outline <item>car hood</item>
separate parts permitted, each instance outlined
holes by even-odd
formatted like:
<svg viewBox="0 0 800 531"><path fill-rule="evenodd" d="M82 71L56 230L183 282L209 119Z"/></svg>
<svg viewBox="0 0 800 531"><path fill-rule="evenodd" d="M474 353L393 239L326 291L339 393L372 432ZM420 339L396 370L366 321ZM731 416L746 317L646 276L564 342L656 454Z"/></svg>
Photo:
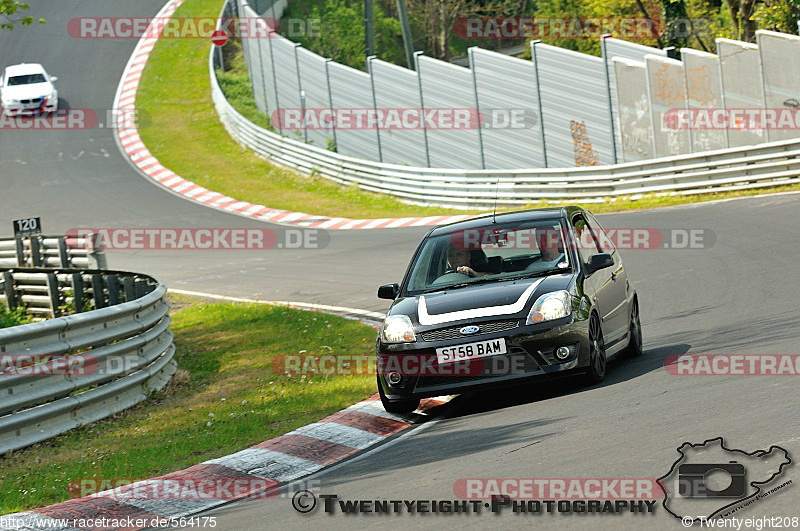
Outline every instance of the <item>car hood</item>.
<svg viewBox="0 0 800 531"><path fill-rule="evenodd" d="M30 84L5 87L2 91L3 98L8 99L17 99L15 100L48 96L53 92L53 85L49 82L44 82L42 83L34 83Z"/></svg>
<svg viewBox="0 0 800 531"><path fill-rule="evenodd" d="M405 314L409 316L416 325L433 328L466 322L505 317L523 317L527 315L536 299L545 293L569 288L574 275L569 273L543 277L481 284L398 299L390 310L389 315Z"/></svg>

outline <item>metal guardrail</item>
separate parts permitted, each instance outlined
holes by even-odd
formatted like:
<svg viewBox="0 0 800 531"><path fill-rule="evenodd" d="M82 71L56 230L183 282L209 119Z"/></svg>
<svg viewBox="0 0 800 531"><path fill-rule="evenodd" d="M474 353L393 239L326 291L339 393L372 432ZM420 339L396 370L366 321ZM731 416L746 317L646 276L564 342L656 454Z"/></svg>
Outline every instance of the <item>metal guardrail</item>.
<svg viewBox="0 0 800 531"><path fill-rule="evenodd" d="M39 235L25 238L6 238L0 239L0 268L23 267L50 267L73 268L105 269L107 266L104 251L94 248L92 237L63 236L43 236Z"/></svg>
<svg viewBox="0 0 800 531"><path fill-rule="evenodd" d="M12 307L14 300L31 304L46 296L53 305L61 302L76 306L88 296L95 310L0 330L0 453L22 448L72 429L107 417L141 402L153 391L163 388L175 371L173 336L169 328L168 306L164 299L167 287L151 277L128 272L69 269L24 268L4 271L0 300Z"/></svg>
<svg viewBox="0 0 800 531"><path fill-rule="evenodd" d="M221 121L234 139L271 162L307 173L322 176L342 184L357 185L362 189L392 195L415 204L470 208L498 205L519 206L542 200L598 199L654 192L674 192L684 194L726 191L775 186L800 182L800 139L776 142L622 164L559 169L475 170L423 168L374 162L342 155L282 136L253 124L236 111L226 99L217 81L212 50L209 56L209 67L212 97Z"/></svg>

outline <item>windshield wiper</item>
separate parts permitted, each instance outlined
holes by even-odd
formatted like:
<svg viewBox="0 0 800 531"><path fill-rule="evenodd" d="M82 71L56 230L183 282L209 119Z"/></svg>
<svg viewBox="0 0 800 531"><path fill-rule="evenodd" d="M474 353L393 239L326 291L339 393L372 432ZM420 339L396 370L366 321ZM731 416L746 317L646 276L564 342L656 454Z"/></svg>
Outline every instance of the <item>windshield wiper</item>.
<svg viewBox="0 0 800 531"><path fill-rule="evenodd" d="M432 288L424 291L421 293L427 293L452 289L458 289L463 287L485 283L494 281L499 280L505 280L492 277L488 278L484 277L476 277L475 280L464 282L454 284L440 287Z"/></svg>
<svg viewBox="0 0 800 531"><path fill-rule="evenodd" d="M568 267L564 268L548 269L547 270L535 272L530 272L516 276L508 277L503 278L502 280L516 280L528 278L533 278L543 276L547 276L553 274L569 271Z"/></svg>

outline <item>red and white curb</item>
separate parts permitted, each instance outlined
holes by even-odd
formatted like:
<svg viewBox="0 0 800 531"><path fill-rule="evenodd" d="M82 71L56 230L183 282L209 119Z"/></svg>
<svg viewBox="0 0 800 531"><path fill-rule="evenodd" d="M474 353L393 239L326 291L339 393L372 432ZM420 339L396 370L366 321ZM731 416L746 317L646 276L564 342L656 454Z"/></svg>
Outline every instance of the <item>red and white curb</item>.
<svg viewBox="0 0 800 531"><path fill-rule="evenodd" d="M283 485L311 474L343 460L411 427L434 417L438 408L451 400L452 395L425 399L414 413L403 415L386 413L377 395L331 415L317 422L227 456L207 461L183 470L142 481L151 485L155 482L171 480L184 483L206 480L244 480L254 484L271 485L272 492L267 496L258 496L264 492L249 491L242 493L242 497L275 497L277 484ZM106 491L90 496L70 500L34 510L4 516L6 520L16 522L19 529L41 530L50 529L75 529L76 520L86 519L129 520L186 517L231 502L232 499L202 499L198 496L187 499L130 499L136 483L122 490L118 489ZM139 529L135 526L127 529Z"/></svg>
<svg viewBox="0 0 800 531"><path fill-rule="evenodd" d="M143 175L189 200L227 212L258 220L291 225L327 229L381 229L437 225L450 223L474 217L474 214L442 216L366 219L355 219L321 216L272 208L239 200L207 189L183 178L161 164L142 142L135 124L127 120L116 129L117 139L120 149ZM124 71L115 96L114 107L122 117L135 116L135 101L141 76L150 54L159 38L159 32L148 30L139 41ZM164 25L166 18L171 16L185 0L170 0L156 16L155 24Z"/></svg>

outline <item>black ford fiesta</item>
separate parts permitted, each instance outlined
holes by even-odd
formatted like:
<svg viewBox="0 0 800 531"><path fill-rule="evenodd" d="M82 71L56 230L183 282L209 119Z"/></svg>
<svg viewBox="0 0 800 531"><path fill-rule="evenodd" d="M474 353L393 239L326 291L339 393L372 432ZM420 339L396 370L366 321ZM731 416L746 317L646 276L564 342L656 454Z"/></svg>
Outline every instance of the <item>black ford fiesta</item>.
<svg viewBox="0 0 800 531"><path fill-rule="evenodd" d="M397 413L414 411L421 398L494 386L506 386L540 378L580 375L589 382L600 382L605 376L607 361L623 352L636 357L643 352L637 295L628 277L619 253L591 213L575 206L532 210L486 216L432 229L421 241L401 284L381 285L377 296L394 300L381 329L377 342L378 388L385 410Z"/></svg>

